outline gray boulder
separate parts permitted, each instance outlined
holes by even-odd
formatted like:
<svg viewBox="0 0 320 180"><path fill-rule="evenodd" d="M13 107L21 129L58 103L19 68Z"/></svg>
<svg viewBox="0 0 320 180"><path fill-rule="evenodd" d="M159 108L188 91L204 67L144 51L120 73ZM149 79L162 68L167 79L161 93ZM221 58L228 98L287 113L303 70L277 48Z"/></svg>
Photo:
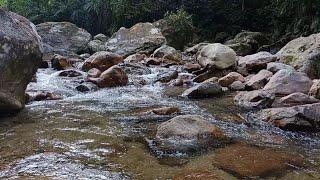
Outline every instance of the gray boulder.
<svg viewBox="0 0 320 180"><path fill-rule="evenodd" d="M156 49L163 45L166 41L165 37L162 34L160 30L150 23L138 23L129 29L122 27L106 42L105 47L107 51L113 52L121 55L125 57L135 53L142 52L148 53L150 54Z"/></svg>
<svg viewBox="0 0 320 180"><path fill-rule="evenodd" d="M0 9L0 85L0 115L6 114L20 110L25 106L25 91L28 84L31 80L41 62L42 56L41 49L42 49L40 36L37 34L35 26L27 19L14 13Z"/></svg>

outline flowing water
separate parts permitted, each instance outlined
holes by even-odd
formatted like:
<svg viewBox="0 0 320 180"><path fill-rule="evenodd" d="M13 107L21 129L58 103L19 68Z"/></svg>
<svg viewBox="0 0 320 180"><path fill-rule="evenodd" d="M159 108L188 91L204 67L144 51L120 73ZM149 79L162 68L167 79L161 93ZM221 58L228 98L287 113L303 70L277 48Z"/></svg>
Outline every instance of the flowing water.
<svg viewBox="0 0 320 180"><path fill-rule="evenodd" d="M179 96L184 89L161 86L159 83L142 86L132 84L126 87L103 89L94 92L82 93L75 90L74 85L82 78L66 78L58 77L57 72L50 69L40 69L37 74L37 82L30 84L27 91L31 93L39 90L52 91L64 96L63 100L33 102L27 105L25 109L16 116L0 119L0 179L7 179L162 179L179 179L179 175L190 172L197 172L199 176L208 172L215 176L206 175L204 179L237 179L237 175L219 167L215 161L217 149L212 149L191 154L178 153L167 155L159 152L152 142L155 137L157 125L175 116L158 116L149 112L151 108L172 106L181 108L181 114L198 114L204 116L214 124L218 126L237 144L244 147L252 146L277 150L293 153L303 157L304 167L293 167L285 170L279 175L269 171L268 179L320 179L320 139L319 134L313 134L286 132L262 122L258 120L249 122L245 120L246 112L235 106L232 101L233 93L223 97L201 100L188 100ZM133 75L129 78L131 83L140 78L150 83L162 69L152 69L148 75Z"/></svg>

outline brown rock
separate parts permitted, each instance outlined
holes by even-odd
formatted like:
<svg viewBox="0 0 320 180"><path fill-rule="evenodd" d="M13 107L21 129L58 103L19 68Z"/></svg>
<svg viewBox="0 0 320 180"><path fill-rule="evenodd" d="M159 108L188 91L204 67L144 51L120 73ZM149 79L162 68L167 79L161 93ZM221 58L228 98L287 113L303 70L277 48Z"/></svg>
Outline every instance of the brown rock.
<svg viewBox="0 0 320 180"><path fill-rule="evenodd" d="M260 52L255 54L246 56L244 57L240 57L239 61L238 62L238 72L245 74L248 72L253 72L251 71L257 72L260 70L265 69L267 68L267 64L271 62L273 62L277 60L277 56L271 54L267 52Z"/></svg>
<svg viewBox="0 0 320 180"><path fill-rule="evenodd" d="M231 173L241 178L249 178L258 177L262 178L268 176L272 173L281 173L288 169L291 169L295 166L303 166L304 161L302 157L298 155L288 152L284 152L276 149L253 147L246 145L240 144L236 144L219 150L216 153L215 162L214 164L226 171Z"/></svg>
<svg viewBox="0 0 320 180"><path fill-rule="evenodd" d="M225 179L221 177L217 174L216 173L204 170L188 170L188 171L181 173L178 174L173 177L173 180L223 180Z"/></svg>
<svg viewBox="0 0 320 180"><path fill-rule="evenodd" d="M128 83L128 77L127 75L119 66L115 65L110 68L102 73L99 78L89 78L88 81L91 82L92 82L97 85L101 88L111 87L126 86Z"/></svg>
<svg viewBox="0 0 320 180"><path fill-rule="evenodd" d="M146 60L146 64L147 66L154 65L160 65L161 63L161 61L155 58L149 58Z"/></svg>
<svg viewBox="0 0 320 180"><path fill-rule="evenodd" d="M271 107L275 99L275 98L274 94L261 90L254 90L256 91L252 91L240 92L236 95L234 99L237 105L247 108L260 108Z"/></svg>
<svg viewBox="0 0 320 180"><path fill-rule="evenodd" d="M318 103L320 100L317 99L311 96L305 95L307 94L299 93L294 93L287 96L283 97L274 105L272 106L283 107L288 107L300 105L309 104Z"/></svg>
<svg viewBox="0 0 320 180"><path fill-rule="evenodd" d="M98 52L89 57L84 63L82 67L82 70L87 71L93 68L96 68L103 72L104 71L115 65L117 65L123 62L123 57L117 54L108 52L106 51L100 51L102 52Z"/></svg>
<svg viewBox="0 0 320 180"><path fill-rule="evenodd" d="M260 72L252 77L251 78L246 84L246 85L249 89L256 90L264 88L264 87L272 76L273 76L273 73L269 71L265 70L261 70Z"/></svg>
<svg viewBox="0 0 320 180"><path fill-rule="evenodd" d="M195 72L193 71L197 71L201 69L201 66L198 64L197 64L188 63L184 65L184 69L188 71L190 73Z"/></svg>
<svg viewBox="0 0 320 180"><path fill-rule="evenodd" d="M125 63L141 63L148 57L144 54L134 54L129 56L125 59L124 60Z"/></svg>
<svg viewBox="0 0 320 180"><path fill-rule="evenodd" d="M165 107L161 108L153 109L152 112L157 115L167 115L176 114L180 113L180 109L176 107Z"/></svg>
<svg viewBox="0 0 320 180"><path fill-rule="evenodd" d="M95 68L93 68L89 70L88 73L88 77L96 78L100 77L100 76L102 73L99 69Z"/></svg>
<svg viewBox="0 0 320 180"><path fill-rule="evenodd" d="M221 86L226 87L227 87L232 84L232 83L236 81L245 82L245 81L244 77L240 74L236 72L232 72L227 75L219 79L218 82Z"/></svg>
<svg viewBox="0 0 320 180"><path fill-rule="evenodd" d="M52 57L51 61L52 67L52 68L56 70L65 70L71 68L72 68L72 64L71 63L67 57L56 54Z"/></svg>

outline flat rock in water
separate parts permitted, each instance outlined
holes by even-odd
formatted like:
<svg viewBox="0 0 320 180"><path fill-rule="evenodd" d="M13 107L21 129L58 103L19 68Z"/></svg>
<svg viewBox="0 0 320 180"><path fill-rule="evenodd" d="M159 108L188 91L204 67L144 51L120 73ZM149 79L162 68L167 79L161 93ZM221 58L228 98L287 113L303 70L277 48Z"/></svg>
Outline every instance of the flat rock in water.
<svg viewBox="0 0 320 180"><path fill-rule="evenodd" d="M206 98L219 96L223 94L223 88L217 83L208 82L204 82L186 90L182 95L184 97L193 98L191 99L202 98Z"/></svg>
<svg viewBox="0 0 320 180"><path fill-rule="evenodd" d="M237 104L242 107L249 108L262 108L271 107L275 99L275 95L266 91L262 90L255 90L253 91L239 92L235 97L234 99L236 103Z"/></svg>
<svg viewBox="0 0 320 180"><path fill-rule="evenodd" d="M219 128L212 124L202 117L197 115L184 115L182 116L178 116L170 120L159 125L157 129L156 141L160 149L164 151L173 152L179 151L180 152L188 152L199 149L211 147L218 147L226 144L229 140Z"/></svg>

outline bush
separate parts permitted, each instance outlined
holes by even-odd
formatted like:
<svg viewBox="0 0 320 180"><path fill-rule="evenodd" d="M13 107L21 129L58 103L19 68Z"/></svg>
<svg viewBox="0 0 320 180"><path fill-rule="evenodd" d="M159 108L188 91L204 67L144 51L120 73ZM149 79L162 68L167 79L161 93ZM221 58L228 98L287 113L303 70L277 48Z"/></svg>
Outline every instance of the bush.
<svg viewBox="0 0 320 180"><path fill-rule="evenodd" d="M182 10L178 10L177 12L173 13L174 12L166 13L164 19L164 20L167 25L167 30L163 31L167 39L169 45L181 50L185 47L184 46L193 41L195 36L195 28L193 25L192 16L187 13L186 11Z"/></svg>

